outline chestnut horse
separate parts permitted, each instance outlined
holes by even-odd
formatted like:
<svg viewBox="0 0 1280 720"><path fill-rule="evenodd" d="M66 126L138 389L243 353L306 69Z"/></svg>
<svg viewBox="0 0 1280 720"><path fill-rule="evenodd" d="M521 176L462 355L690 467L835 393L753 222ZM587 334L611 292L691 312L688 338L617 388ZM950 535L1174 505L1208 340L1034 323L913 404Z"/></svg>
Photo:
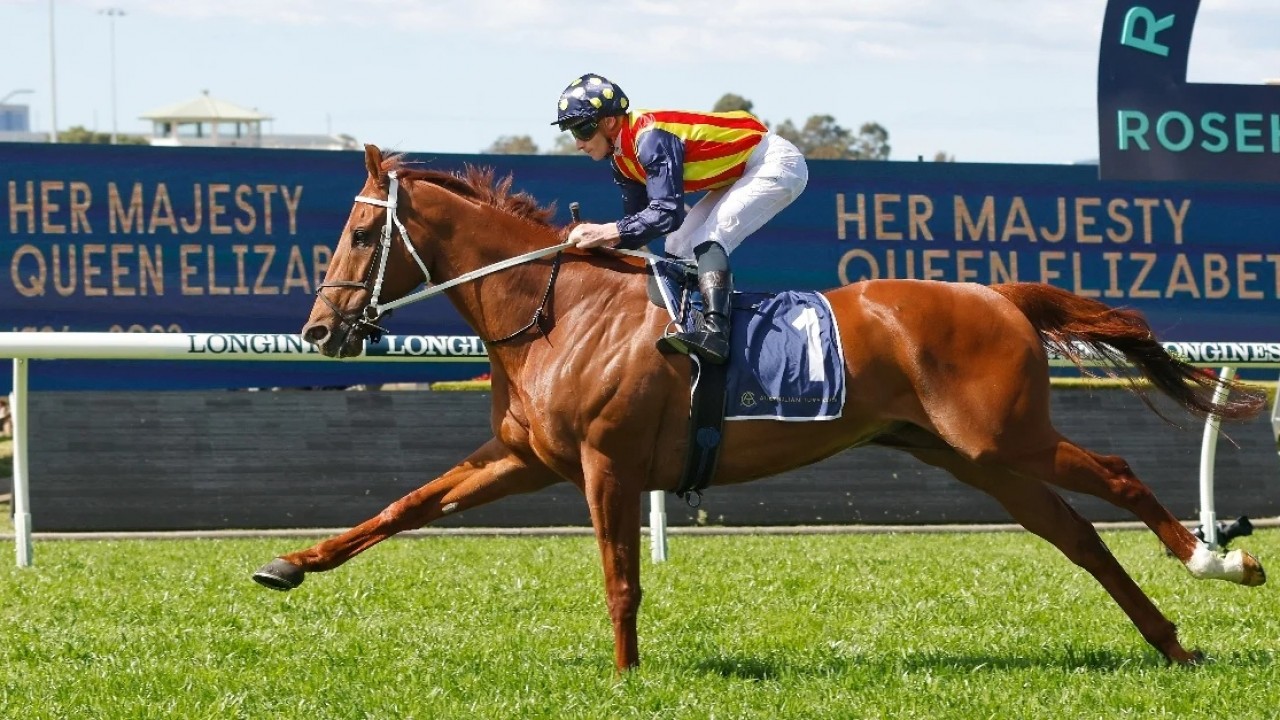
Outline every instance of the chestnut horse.
<svg viewBox="0 0 1280 720"><path fill-rule="evenodd" d="M654 344L669 318L646 297L647 270L642 262L607 251L535 252L561 246L566 229L550 224L551 211L474 167L459 175L410 168L366 145L367 179L343 230L303 335L328 357L357 354L389 299L403 298L421 284L460 280L444 290L470 327L490 343L493 437L462 462L349 531L267 563L253 577L273 589L292 590L308 573L330 570L395 534L498 499L568 481L584 492L602 558L606 601L614 632L616 666L619 671L638 665L642 493L676 488L688 439L690 360L659 353ZM1149 643L1173 663L1194 663L1203 656L1184 648L1170 623L1120 565L1093 529L1052 487L1094 495L1135 514L1196 578L1216 578L1250 586L1264 583L1264 570L1254 556L1238 550L1225 554L1202 543L1166 509L1120 457L1095 454L1064 438L1051 424L1047 346L1090 349L1115 360L1116 374L1126 362L1193 414L1247 419L1263 408L1262 398L1234 386L1229 400L1215 404L1212 395L1219 381L1166 354L1142 316L1036 282L994 285L877 279L826 292L836 317L846 365L847 401L840 419L818 422L728 422L713 486L744 482L806 465L853 447L874 444L900 449L993 496L1020 525L1051 543L1100 582ZM499 263L530 252L529 262Z"/></svg>

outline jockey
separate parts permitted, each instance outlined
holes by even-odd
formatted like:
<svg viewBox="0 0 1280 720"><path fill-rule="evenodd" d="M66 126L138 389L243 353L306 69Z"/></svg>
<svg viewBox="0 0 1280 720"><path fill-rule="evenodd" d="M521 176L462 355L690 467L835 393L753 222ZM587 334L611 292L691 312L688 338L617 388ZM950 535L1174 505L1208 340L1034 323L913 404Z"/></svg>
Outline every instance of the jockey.
<svg viewBox="0 0 1280 720"><path fill-rule="evenodd" d="M805 189L809 173L801 151L747 112L710 112L632 109L623 90L600 75L586 74L573 81L560 96L555 126L572 133L578 149L597 161L609 158L622 196L624 218L609 224L582 223L574 228L567 240L579 248L614 247L637 249L658 236L666 235L664 252L674 257L696 260L705 313L700 327L662 337L657 344L663 353L696 353L708 362L720 364L728 360L732 286L728 255L746 238L789 204ZM686 212L685 192L708 192Z"/></svg>

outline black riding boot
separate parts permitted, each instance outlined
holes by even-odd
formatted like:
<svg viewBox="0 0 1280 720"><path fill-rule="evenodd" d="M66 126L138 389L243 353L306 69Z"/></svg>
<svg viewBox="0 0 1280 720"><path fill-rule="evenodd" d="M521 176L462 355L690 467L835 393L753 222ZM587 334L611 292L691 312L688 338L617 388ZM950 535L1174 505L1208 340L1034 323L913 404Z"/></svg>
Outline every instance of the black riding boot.
<svg viewBox="0 0 1280 720"><path fill-rule="evenodd" d="M714 364L724 364L728 359L731 310L732 276L728 270L715 270L699 274L699 285L703 297L704 309L702 321L696 329L665 336L658 341L659 350L666 353L684 353L695 352L704 361Z"/></svg>

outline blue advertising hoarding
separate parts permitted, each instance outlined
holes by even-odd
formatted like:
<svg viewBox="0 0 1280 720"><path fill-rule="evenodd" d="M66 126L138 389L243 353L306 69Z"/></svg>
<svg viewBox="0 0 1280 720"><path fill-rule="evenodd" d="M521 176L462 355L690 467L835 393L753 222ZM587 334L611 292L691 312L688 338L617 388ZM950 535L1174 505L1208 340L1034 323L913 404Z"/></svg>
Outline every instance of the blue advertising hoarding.
<svg viewBox="0 0 1280 720"><path fill-rule="evenodd" d="M0 253L7 271L0 282L0 313L5 331L65 331L297 333L308 315L331 252L365 178L363 153L347 152L72 145L0 144ZM32 388L144 387L149 388L274 386L301 387L470 378L488 370L483 362L418 365L245 363L66 362L42 361ZM494 166L500 177L510 172L520 177L520 187L551 203L565 188L565 178L582 178L590 163L587 159L418 155L413 160L444 169L460 168L466 162ZM396 314L395 329L398 334L447 335L472 334L443 297ZM589 190L617 204L611 188L578 181ZM559 220L568 221L567 201L562 201Z"/></svg>
<svg viewBox="0 0 1280 720"><path fill-rule="evenodd" d="M1280 184L1099 181L1093 166L813 161L806 193L733 254L738 287L751 290L824 289L864 279L895 277L979 282L1040 281L1145 312L1163 340L1280 342ZM157 148L117 146L0 144L0 315L5 330L297 333L310 310L314 292L365 175L360 152ZM31 379L33 389L318 386L466 378L486 371L485 363L234 363L41 361ZM490 166L544 204L556 203L558 222L567 222L569 202L581 202L585 220L614 220L621 205L607 166L580 157L413 154L412 159L438 169L459 169L466 163ZM406 307L387 322L396 334L471 335L443 297Z"/></svg>
<svg viewBox="0 0 1280 720"><path fill-rule="evenodd" d="M810 184L798 207L773 223L779 242L790 243L803 236L809 249L800 257L813 269L826 269L833 284L888 277L993 283L1011 281L1046 282L1110 304L1137 308L1145 313L1160 337L1167 340L1280 342L1280 185L1131 182L1098 181L1095 168L1080 166L812 162ZM810 214L826 218L819 227L807 221ZM751 243L748 252L778 250ZM791 262L791 253L776 253Z"/></svg>

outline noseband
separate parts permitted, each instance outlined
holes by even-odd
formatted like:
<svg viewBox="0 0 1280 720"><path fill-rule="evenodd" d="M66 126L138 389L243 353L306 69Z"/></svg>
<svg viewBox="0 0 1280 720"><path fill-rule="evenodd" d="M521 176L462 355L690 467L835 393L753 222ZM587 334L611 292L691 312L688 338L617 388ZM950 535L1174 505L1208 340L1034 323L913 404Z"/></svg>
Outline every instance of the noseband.
<svg viewBox="0 0 1280 720"><path fill-rule="evenodd" d="M430 274L409 237L407 230L398 218L397 207L399 182L395 171L390 171L388 196L386 200L360 195L355 197L355 201L386 208L386 219L377 249L362 281L339 280L322 282L317 288L316 293L341 320L341 326L349 328L351 332L364 329L372 341L377 342L387 331L376 322L393 308L379 302L394 231L398 229L402 241L421 270L426 284L430 284ZM325 288L341 288L352 287L364 290L369 293L369 301L360 312L345 313L321 291Z"/></svg>

